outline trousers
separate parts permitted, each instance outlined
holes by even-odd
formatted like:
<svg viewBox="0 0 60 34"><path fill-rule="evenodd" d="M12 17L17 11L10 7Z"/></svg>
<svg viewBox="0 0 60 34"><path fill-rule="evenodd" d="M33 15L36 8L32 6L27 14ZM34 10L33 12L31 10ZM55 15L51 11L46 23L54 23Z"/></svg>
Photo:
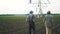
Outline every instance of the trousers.
<svg viewBox="0 0 60 34"><path fill-rule="evenodd" d="M50 28L46 27L46 34L52 34L52 28Z"/></svg>
<svg viewBox="0 0 60 34"><path fill-rule="evenodd" d="M29 34L33 34L31 33L35 34L35 24L33 23L31 24L29 24Z"/></svg>

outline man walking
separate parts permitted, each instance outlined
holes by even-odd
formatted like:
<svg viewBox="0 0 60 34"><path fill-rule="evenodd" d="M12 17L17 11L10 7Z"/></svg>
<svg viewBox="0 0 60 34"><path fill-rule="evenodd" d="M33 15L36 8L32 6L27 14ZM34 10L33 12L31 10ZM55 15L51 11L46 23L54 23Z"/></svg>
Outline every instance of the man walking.
<svg viewBox="0 0 60 34"><path fill-rule="evenodd" d="M52 17L50 10L49 12L48 10L47 15L45 15L44 19L46 30L46 34L52 34L52 28L53 16Z"/></svg>
<svg viewBox="0 0 60 34"><path fill-rule="evenodd" d="M35 22L34 21L35 17L32 10L31 12L30 10L30 14L27 16L26 21L29 22L29 34L31 34L31 33L35 34Z"/></svg>

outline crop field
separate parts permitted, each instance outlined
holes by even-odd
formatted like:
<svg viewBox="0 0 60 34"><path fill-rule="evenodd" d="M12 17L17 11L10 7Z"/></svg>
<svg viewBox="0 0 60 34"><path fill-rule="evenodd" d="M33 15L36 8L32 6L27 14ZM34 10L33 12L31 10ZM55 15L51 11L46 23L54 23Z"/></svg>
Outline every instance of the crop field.
<svg viewBox="0 0 60 34"><path fill-rule="evenodd" d="M0 34L30 34L27 32L29 32L28 28L29 30L29 25L27 21L26 23L26 16L0 16ZM43 20L43 17L38 18L40 19L35 19L36 32L36 34L45 34L45 28ZM54 20L53 25L53 34L58 34L56 33L60 34L59 32L60 30L60 15L53 15L53 22Z"/></svg>

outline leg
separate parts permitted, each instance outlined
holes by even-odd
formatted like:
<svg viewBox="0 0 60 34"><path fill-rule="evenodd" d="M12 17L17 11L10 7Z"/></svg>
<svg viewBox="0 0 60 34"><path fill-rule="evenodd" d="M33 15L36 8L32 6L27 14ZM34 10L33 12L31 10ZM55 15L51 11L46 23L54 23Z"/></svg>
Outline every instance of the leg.
<svg viewBox="0 0 60 34"><path fill-rule="evenodd" d="M52 34L52 30L53 29L49 28L49 34Z"/></svg>
<svg viewBox="0 0 60 34"><path fill-rule="evenodd" d="M31 25L29 25L29 34L31 34Z"/></svg>
<svg viewBox="0 0 60 34"><path fill-rule="evenodd" d="M35 34L35 23L32 28L33 30L33 34Z"/></svg>
<svg viewBox="0 0 60 34"><path fill-rule="evenodd" d="M48 34L48 27L46 27L46 34Z"/></svg>
<svg viewBox="0 0 60 34"><path fill-rule="evenodd" d="M46 28L46 34L52 34L52 29L47 27Z"/></svg>

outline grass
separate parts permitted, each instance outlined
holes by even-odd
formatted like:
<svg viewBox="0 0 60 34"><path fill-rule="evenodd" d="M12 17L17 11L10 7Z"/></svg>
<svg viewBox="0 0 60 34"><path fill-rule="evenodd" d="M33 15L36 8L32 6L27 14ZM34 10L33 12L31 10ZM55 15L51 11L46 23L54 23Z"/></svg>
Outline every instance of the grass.
<svg viewBox="0 0 60 34"><path fill-rule="evenodd" d="M26 17L26 16L0 16L0 34L28 34L29 30L28 32L29 24L25 21ZM41 34L45 34L45 30L44 24L42 20L44 18L41 17L35 21L36 29L36 34ZM53 30L55 34L55 30L59 29L56 27L59 23L60 25L60 16L54 15ZM55 28L54 29L54 27L55 27ZM43 32L44 32L44 33L43 33Z"/></svg>

